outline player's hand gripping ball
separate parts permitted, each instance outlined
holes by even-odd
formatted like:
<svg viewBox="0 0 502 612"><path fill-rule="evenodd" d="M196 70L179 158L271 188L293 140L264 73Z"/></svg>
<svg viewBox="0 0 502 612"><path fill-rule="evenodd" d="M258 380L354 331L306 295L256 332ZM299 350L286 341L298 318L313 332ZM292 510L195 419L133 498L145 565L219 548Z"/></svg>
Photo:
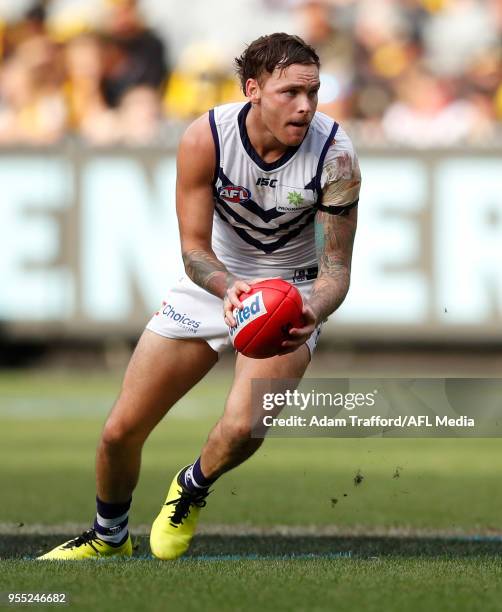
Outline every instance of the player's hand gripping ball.
<svg viewBox="0 0 502 612"><path fill-rule="evenodd" d="M268 358L276 355L283 350L282 342L288 339L290 329L303 327L304 319L302 314L303 304L301 295L297 288L282 279L269 279L252 284L249 293L243 293L239 297L243 305L242 309L234 309L233 316L237 325L229 329L229 333L234 348L245 356L253 358Z"/></svg>

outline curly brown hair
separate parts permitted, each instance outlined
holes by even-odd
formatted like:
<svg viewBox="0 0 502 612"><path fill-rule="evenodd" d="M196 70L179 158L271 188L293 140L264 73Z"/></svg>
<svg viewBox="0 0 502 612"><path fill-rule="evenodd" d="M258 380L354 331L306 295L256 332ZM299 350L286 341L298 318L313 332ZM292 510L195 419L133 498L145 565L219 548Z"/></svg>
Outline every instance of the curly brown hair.
<svg viewBox="0 0 502 612"><path fill-rule="evenodd" d="M293 64L315 65L320 68L320 60L315 50L298 36L284 33L276 33L260 37L247 46L242 55L234 60L236 71L240 79L242 90L246 95L246 81L251 78L259 80L265 73L271 74L277 68L283 70Z"/></svg>

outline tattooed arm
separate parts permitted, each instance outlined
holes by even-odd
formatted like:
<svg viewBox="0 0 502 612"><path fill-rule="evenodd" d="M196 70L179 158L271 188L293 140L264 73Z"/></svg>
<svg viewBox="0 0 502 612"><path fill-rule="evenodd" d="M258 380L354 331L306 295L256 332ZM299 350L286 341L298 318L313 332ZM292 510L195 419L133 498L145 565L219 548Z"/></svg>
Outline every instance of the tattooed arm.
<svg viewBox="0 0 502 612"><path fill-rule="evenodd" d="M193 249L184 251L182 255L186 273L192 281L209 292L219 297L223 297L228 287L234 282L235 278L216 257L210 249Z"/></svg>
<svg viewBox="0 0 502 612"><path fill-rule="evenodd" d="M357 221L357 207L360 185L360 171L356 156L352 151L336 151L336 143L333 142L334 156L324 168L325 182L322 201L315 219L315 234L319 271L308 303L314 312L318 322L323 321L342 304L349 290L352 253Z"/></svg>
<svg viewBox="0 0 502 612"><path fill-rule="evenodd" d="M316 243L319 265L319 273L314 285L308 302L314 313L318 322L323 321L341 305L347 294L349 288L352 251L357 221L357 206L336 215L321 211L317 213L315 221Z"/></svg>
<svg viewBox="0 0 502 612"><path fill-rule="evenodd" d="M244 291L249 291L249 285L231 274L213 252L211 242L214 206L212 188L215 159L215 150L207 113L190 125L181 140L178 152L177 169L176 206L179 226L183 260L186 273L192 281L207 291L223 300L225 321L231 325L235 324L232 314L233 307L242 307L238 295Z"/></svg>

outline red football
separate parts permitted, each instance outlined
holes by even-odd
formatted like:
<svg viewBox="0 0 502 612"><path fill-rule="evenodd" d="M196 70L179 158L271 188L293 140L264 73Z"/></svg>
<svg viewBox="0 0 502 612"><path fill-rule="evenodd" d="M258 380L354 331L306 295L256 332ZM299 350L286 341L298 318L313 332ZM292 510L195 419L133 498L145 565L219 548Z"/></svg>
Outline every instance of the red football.
<svg viewBox="0 0 502 612"><path fill-rule="evenodd" d="M252 284L250 292L241 294L240 299L243 304L243 308L234 310L233 315L237 325L229 330L232 343L235 349L247 357L258 358L267 358L277 355L281 350L281 343L287 339L291 328L303 327L304 322L302 313L303 303L301 295L297 288L282 279L269 279Z"/></svg>

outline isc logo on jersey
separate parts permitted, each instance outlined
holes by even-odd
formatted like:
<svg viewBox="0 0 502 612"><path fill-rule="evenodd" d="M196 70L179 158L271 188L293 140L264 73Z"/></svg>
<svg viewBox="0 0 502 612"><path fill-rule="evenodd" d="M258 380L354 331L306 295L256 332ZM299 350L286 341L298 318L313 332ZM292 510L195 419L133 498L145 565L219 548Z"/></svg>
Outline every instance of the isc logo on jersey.
<svg viewBox="0 0 502 612"><path fill-rule="evenodd" d="M237 204L238 203L242 204L250 199L251 195L250 191L244 187L240 186L229 185L219 188L218 193L219 197L225 201L229 203Z"/></svg>
<svg viewBox="0 0 502 612"><path fill-rule="evenodd" d="M236 322L236 326L230 329L230 337L234 340L240 332L251 322L267 313L267 311L263 299L263 293L260 291L242 301L243 306L242 309L234 309L233 316Z"/></svg>

